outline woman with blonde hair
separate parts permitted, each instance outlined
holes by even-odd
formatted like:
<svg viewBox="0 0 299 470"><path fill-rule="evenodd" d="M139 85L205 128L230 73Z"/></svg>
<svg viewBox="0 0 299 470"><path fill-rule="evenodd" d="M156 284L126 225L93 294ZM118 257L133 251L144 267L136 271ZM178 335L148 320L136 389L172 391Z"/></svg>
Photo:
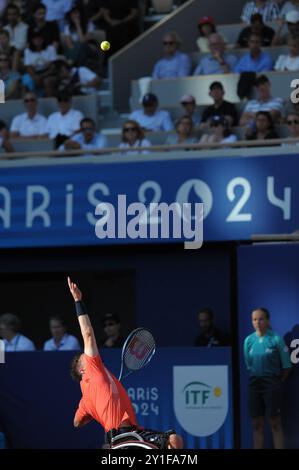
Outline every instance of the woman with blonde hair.
<svg viewBox="0 0 299 470"><path fill-rule="evenodd" d="M119 143L119 148L127 148L128 150L125 154L136 154L140 153L143 154L150 152L147 150L142 150L143 147L148 147L151 145L150 141L145 138L145 135L143 130L138 123L134 120L128 120L123 124L122 133L122 140L120 144Z"/></svg>

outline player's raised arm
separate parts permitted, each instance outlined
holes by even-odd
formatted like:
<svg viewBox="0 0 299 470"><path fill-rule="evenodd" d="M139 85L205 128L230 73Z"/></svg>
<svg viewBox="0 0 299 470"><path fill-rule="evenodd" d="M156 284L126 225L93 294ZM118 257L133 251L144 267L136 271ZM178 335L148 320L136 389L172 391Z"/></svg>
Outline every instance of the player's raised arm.
<svg viewBox="0 0 299 470"><path fill-rule="evenodd" d="M68 276L68 282L69 288L75 302L76 314L77 314L81 332L83 338L84 346L84 353L88 356L93 357L98 355L98 350L94 333L90 320L86 310L85 306L82 301L82 293L76 284L72 282Z"/></svg>

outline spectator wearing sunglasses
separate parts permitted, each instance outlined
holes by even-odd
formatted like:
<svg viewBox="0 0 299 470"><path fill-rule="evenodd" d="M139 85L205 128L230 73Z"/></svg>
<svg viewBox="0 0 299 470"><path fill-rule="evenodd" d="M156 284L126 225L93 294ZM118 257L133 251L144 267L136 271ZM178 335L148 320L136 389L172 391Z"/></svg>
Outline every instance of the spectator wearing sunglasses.
<svg viewBox="0 0 299 470"><path fill-rule="evenodd" d="M199 143L205 144L208 143L229 143L238 141L237 136L232 133L229 122L225 117L220 115L221 116L214 116L211 118L210 125L211 132L203 134L201 138Z"/></svg>
<svg viewBox="0 0 299 470"><path fill-rule="evenodd" d="M96 128L95 123L92 118L83 118L80 123L80 133L74 135L69 139L66 140L63 145L59 148L60 150L85 149L89 150L94 149L99 149L108 147L108 144L106 136L96 132ZM84 156L90 156L93 154L84 154Z"/></svg>
<svg viewBox="0 0 299 470"><path fill-rule="evenodd" d="M180 102L182 107L183 113L181 113L185 116L189 116L192 120L193 122L193 126L196 128L199 127L201 121L201 117L197 109L197 105L195 97L193 95L185 94L187 95L183 95Z"/></svg>
<svg viewBox="0 0 299 470"><path fill-rule="evenodd" d="M190 59L187 54L180 52L181 42L180 38L176 32L169 32L164 36L163 41L164 53L164 57L157 62L154 67L152 75L153 79L174 78L179 77L183 77L187 76L191 74L191 63Z"/></svg>
<svg viewBox="0 0 299 470"><path fill-rule="evenodd" d="M297 146L299 146L299 113L289 113L287 116L286 122L288 127L289 138L294 138L298 139L298 143L296 143ZM287 143L283 143L282 146L290 145L290 144Z"/></svg>
<svg viewBox="0 0 299 470"><path fill-rule="evenodd" d="M46 129L47 119L43 116L37 112L38 105L38 101L36 95L32 92L27 92L24 97L24 105L26 112L20 114L15 116L12 121L10 128L11 138L19 138L17 137L25 138L32 138L30 139L45 137L46 135Z"/></svg>
<svg viewBox="0 0 299 470"><path fill-rule="evenodd" d="M122 141L119 145L119 148L125 148L129 150L125 154L145 154L150 152L147 150L142 150L143 147L148 147L151 145L150 141L145 138L144 131L136 121L132 120L127 120L124 124L122 130Z"/></svg>
<svg viewBox="0 0 299 470"><path fill-rule="evenodd" d="M119 318L116 314L111 313L107 313L104 317L103 322L104 334L105 332L105 338L101 344L101 347L113 348L122 347L124 342L124 339L121 334L121 324Z"/></svg>

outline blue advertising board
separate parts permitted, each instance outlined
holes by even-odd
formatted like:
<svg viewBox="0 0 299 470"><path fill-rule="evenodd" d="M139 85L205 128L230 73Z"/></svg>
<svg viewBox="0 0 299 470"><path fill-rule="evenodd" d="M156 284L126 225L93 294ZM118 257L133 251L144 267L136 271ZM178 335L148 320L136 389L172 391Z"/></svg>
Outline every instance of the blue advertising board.
<svg viewBox="0 0 299 470"><path fill-rule="evenodd" d="M160 161L128 162L108 164L86 163L16 167L2 167L0 178L0 247L55 246L161 242L194 241L191 231L188 236L182 229L178 236L172 229L165 235L159 228L162 217L150 215L149 211L142 214L136 212L133 203L143 204L148 207L150 203L182 204L190 203L194 210L196 203L204 203L203 241L232 240L248 240L253 233L290 233L299 227L299 213L293 209L299 204L299 188L296 180L299 170L299 160L296 154L274 156L190 159ZM101 202L109 203L115 212L110 212L110 222L114 224L114 228L101 235L96 230L98 223L105 225L104 212L95 215L96 206ZM148 230L150 223L158 229L154 234ZM133 213L138 215L134 220Z"/></svg>

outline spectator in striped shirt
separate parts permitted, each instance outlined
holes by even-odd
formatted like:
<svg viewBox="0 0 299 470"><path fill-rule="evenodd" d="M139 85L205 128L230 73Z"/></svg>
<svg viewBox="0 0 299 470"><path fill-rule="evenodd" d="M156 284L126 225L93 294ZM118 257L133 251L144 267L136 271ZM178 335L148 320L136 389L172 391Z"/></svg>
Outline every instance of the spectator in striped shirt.
<svg viewBox="0 0 299 470"><path fill-rule="evenodd" d="M251 16L256 13L260 13L263 17L264 23L268 23L276 20L279 16L279 8L276 2L272 1L264 0L256 0L254 1L250 1L245 4L241 16L241 20L246 23L250 23Z"/></svg>
<svg viewBox="0 0 299 470"><path fill-rule="evenodd" d="M249 125L255 121L255 117L258 112L263 111L268 111L272 117L274 122L276 122L280 119L283 106L283 99L279 97L273 98L271 94L271 84L267 76L263 75L259 75L256 80L257 99L250 100L246 105L243 113L240 119L240 126L244 126Z"/></svg>

